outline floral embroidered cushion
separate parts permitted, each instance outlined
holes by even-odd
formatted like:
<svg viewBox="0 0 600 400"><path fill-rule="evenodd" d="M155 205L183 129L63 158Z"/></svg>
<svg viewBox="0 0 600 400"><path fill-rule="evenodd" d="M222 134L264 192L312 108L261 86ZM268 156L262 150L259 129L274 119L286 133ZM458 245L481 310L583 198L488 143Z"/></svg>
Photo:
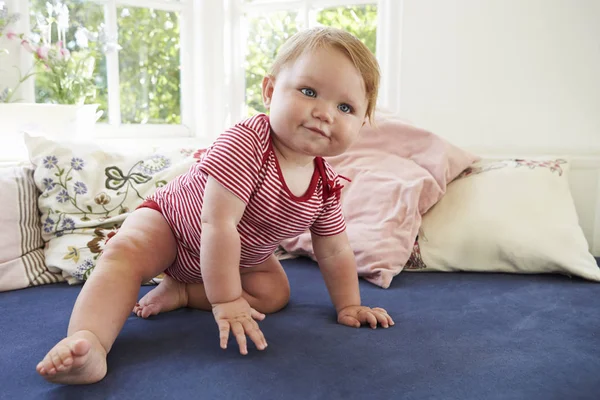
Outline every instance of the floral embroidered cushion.
<svg viewBox="0 0 600 400"><path fill-rule="evenodd" d="M405 270L412 271L467 271L521 273L557 273L600 281L600 272L580 226L568 183L569 163L563 159L513 160L482 161L465 170L457 179L448 186L445 196L430 210L424 215L419 233L418 246Z"/></svg>
<svg viewBox="0 0 600 400"><path fill-rule="evenodd" d="M35 137L25 134L25 142L31 161L35 167L34 180L41 193L38 203L41 215L42 237L46 243L44 253L47 266L51 271L60 272L72 284L87 279L104 247L130 213L158 188L185 171L196 161L192 156L193 149L176 149L156 152L150 151L132 154L102 148L89 143L59 142L40 137Z"/></svg>

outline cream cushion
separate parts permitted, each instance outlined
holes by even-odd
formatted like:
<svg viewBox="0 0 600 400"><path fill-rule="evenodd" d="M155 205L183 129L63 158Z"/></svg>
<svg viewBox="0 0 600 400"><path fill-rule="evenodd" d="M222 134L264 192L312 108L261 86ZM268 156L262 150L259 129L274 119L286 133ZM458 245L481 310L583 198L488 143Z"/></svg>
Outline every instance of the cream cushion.
<svg viewBox="0 0 600 400"><path fill-rule="evenodd" d="M418 242L423 266L415 270L438 271L467 271L521 273L556 273L579 277L600 282L600 270L589 249L578 219L568 183L569 163L563 159L545 159L541 160L519 160L483 161L466 170L460 177L450 184L444 197L423 216Z"/></svg>

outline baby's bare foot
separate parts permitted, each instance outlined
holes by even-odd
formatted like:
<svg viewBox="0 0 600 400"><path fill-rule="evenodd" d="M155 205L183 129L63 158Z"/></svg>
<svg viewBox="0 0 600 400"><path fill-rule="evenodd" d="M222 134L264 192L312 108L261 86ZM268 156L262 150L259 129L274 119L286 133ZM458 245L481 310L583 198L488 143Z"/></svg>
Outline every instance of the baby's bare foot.
<svg viewBox="0 0 600 400"><path fill-rule="evenodd" d="M88 384L97 382L104 378L107 370L106 357L106 351L96 336L91 331L79 331L61 341L52 348L40 363L36 367L37 372L49 382L67 384Z"/></svg>
<svg viewBox="0 0 600 400"><path fill-rule="evenodd" d="M166 275L162 282L154 289L149 292L134 306L133 311L137 316L144 318L164 312L170 311L187 306L188 299L184 283L179 282Z"/></svg>

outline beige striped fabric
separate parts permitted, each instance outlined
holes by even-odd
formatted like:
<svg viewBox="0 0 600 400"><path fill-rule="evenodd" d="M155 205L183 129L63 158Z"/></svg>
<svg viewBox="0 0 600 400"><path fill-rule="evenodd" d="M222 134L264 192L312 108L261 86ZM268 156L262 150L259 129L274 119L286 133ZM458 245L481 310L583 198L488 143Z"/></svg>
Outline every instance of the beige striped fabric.
<svg viewBox="0 0 600 400"><path fill-rule="evenodd" d="M64 280L60 274L53 273L46 267L43 250L44 243L41 234L41 223L37 202L39 194L33 179L33 168L26 166L0 167L0 291L12 290L52 283L62 282Z"/></svg>

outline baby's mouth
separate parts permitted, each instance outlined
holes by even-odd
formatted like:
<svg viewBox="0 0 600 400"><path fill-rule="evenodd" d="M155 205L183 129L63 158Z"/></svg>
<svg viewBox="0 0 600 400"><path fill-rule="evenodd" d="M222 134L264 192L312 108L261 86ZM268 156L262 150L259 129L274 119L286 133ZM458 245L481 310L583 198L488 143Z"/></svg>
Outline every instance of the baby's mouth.
<svg viewBox="0 0 600 400"><path fill-rule="evenodd" d="M307 129L311 131L324 137L328 137L328 136L325 132L318 128L312 127L304 127Z"/></svg>

